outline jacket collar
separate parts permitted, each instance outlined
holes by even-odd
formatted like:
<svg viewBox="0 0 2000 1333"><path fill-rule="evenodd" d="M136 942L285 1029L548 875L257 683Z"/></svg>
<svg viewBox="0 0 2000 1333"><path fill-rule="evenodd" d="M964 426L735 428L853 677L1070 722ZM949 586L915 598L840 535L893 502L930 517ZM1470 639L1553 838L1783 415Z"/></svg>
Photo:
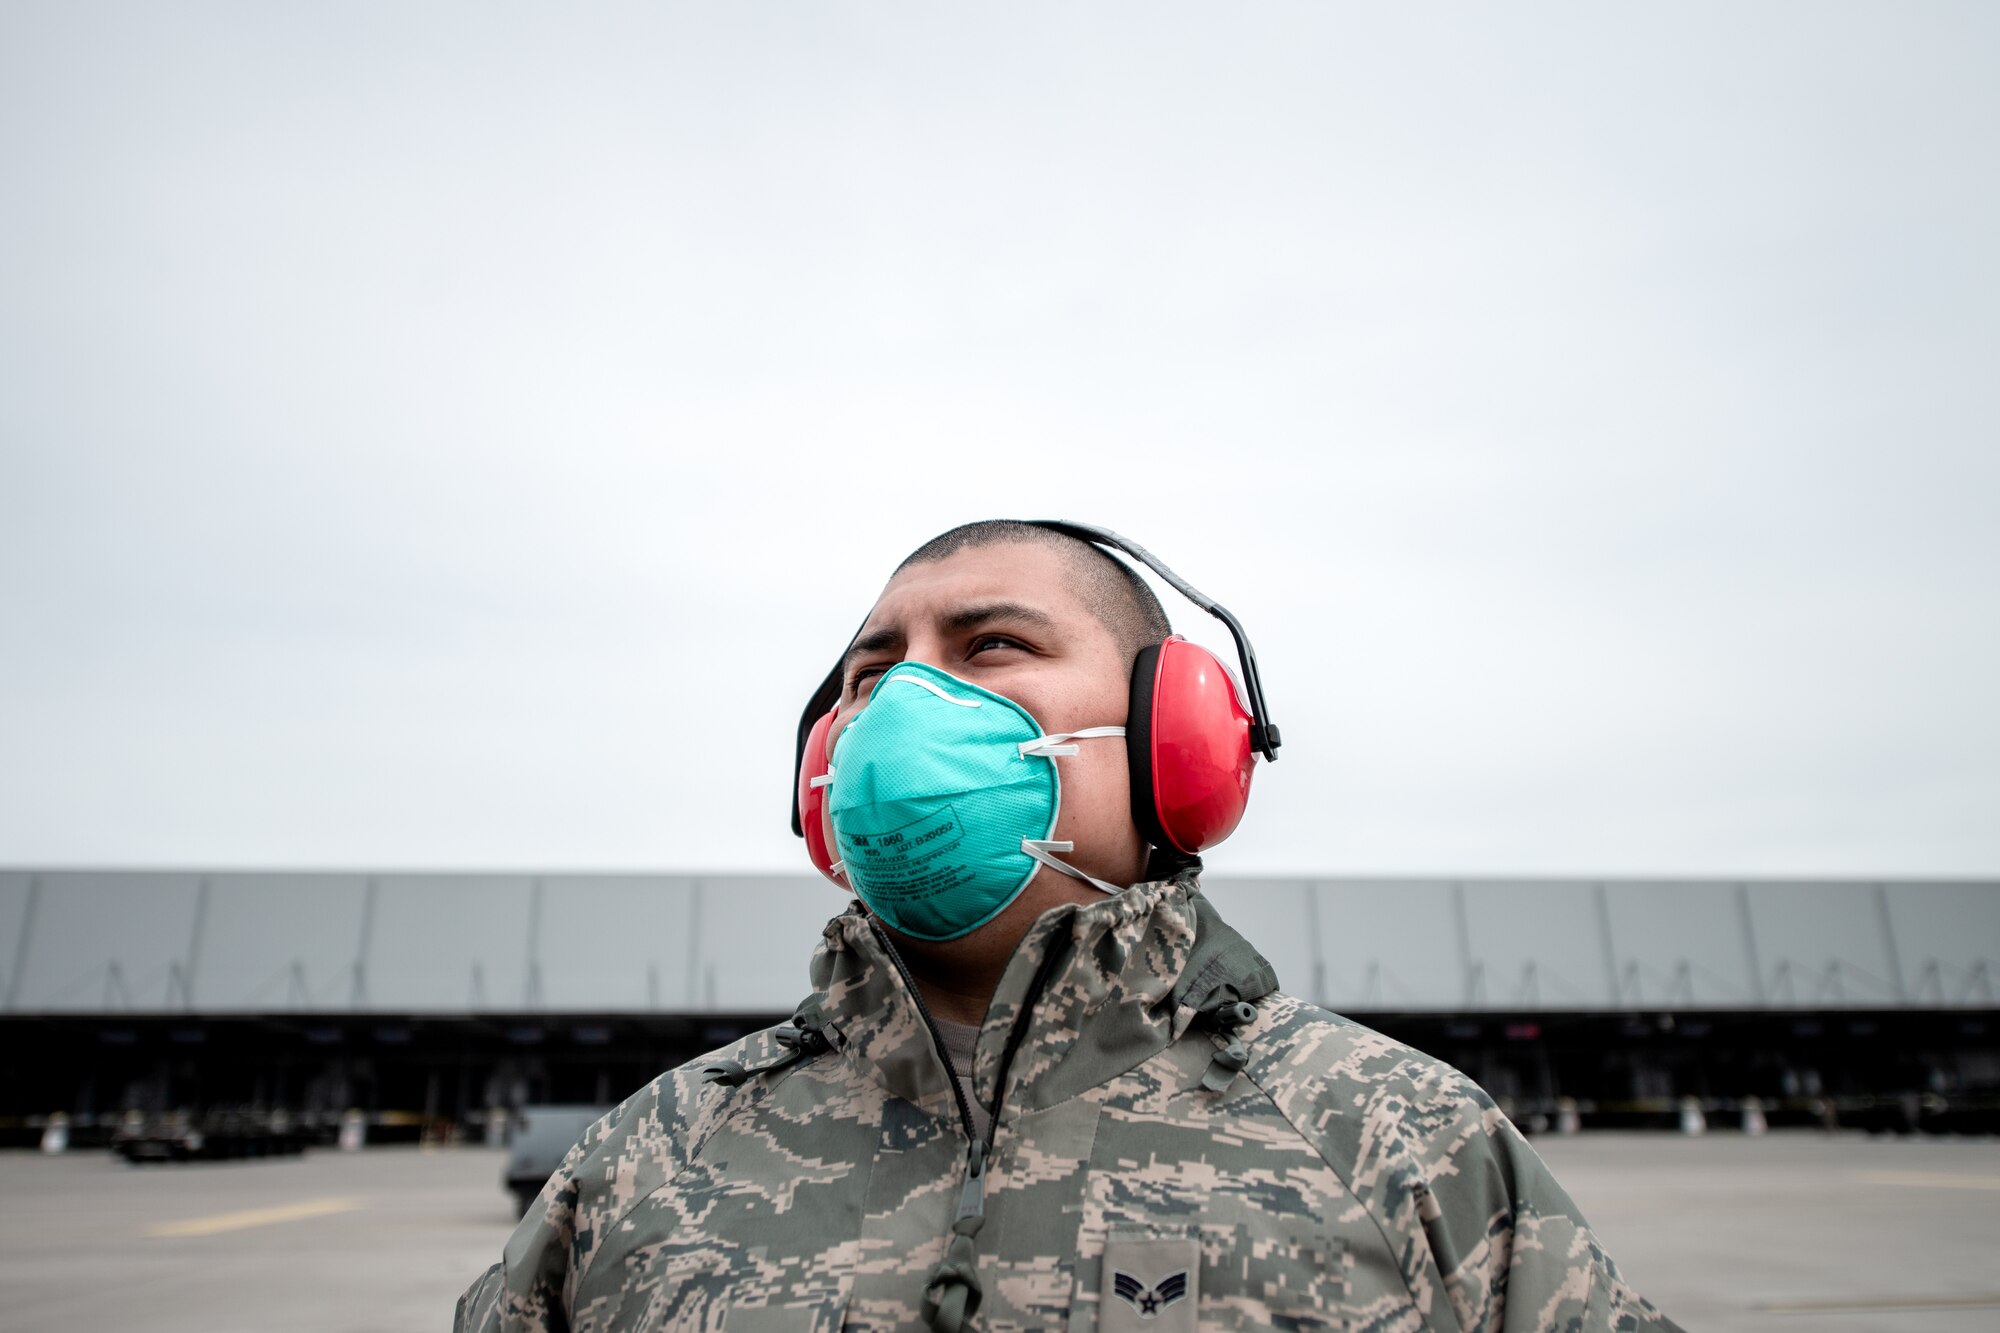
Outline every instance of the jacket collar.
<svg viewBox="0 0 2000 1333"><path fill-rule="evenodd" d="M992 1108L1002 1058L1024 1005L1030 1006L1029 1024L1009 1070L1002 1118L1064 1101L1141 1063L1180 1035L1199 1011L1222 999L1253 999L1276 988L1269 964L1217 916L1200 893L1198 867L1167 879L1142 883L1097 902L1056 906L1035 919L1003 972L978 1039L972 1078L976 1097ZM915 998L859 906L829 922L812 964L812 981L834 1043L888 1091L955 1125L955 1094ZM1029 995L1046 959L1050 970L1038 996Z"/></svg>

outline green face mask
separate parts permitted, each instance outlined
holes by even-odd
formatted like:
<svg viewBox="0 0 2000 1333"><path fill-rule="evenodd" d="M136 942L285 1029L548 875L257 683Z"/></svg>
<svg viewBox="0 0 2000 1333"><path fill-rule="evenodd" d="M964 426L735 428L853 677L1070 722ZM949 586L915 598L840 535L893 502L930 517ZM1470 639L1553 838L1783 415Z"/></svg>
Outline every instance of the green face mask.
<svg viewBox="0 0 2000 1333"><path fill-rule="evenodd" d="M922 663L904 661L879 677L866 708L838 735L830 761L828 806L841 860L836 867L876 916L900 932L929 941L959 938L992 919L1018 896L1042 864L1113 894L1121 890L1058 860L1052 853L1073 851L1073 843L1052 840L1061 804L1055 757L1078 753L1074 740L1124 735L1121 725L1050 735L1016 702Z"/></svg>

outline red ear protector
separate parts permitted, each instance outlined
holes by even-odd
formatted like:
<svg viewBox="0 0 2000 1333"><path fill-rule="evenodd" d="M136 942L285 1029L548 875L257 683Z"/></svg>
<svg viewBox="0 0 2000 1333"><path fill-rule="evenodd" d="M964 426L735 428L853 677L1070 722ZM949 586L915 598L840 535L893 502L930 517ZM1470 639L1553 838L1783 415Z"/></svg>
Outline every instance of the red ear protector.
<svg viewBox="0 0 2000 1333"><path fill-rule="evenodd" d="M1280 739L1264 705L1254 652L1235 616L1181 579L1144 548L1106 529L1061 520L1031 523L1132 557L1229 628L1243 669L1240 683L1215 654L1176 635L1143 650L1134 661L1126 735L1133 818L1142 836L1154 846L1193 855L1223 840L1236 828L1246 808L1256 757L1275 760ZM827 738L841 693L838 662L808 703L799 723L792 831L805 838L811 863L836 884L823 819L827 787L814 783L827 769Z"/></svg>
<svg viewBox="0 0 2000 1333"><path fill-rule="evenodd" d="M1141 834L1154 846L1194 854L1225 839L1238 824L1247 805L1256 753L1249 739L1251 719L1224 664L1206 649L1175 635L1141 652L1134 664L1126 736L1133 819Z"/></svg>
<svg viewBox="0 0 2000 1333"><path fill-rule="evenodd" d="M804 837L810 861L827 878L839 883L831 868L835 859L828 845L823 814L828 791L824 783L814 786L814 779L828 771L827 739L837 710L831 706L813 721L804 741L797 773L796 800L793 809L793 829Z"/></svg>

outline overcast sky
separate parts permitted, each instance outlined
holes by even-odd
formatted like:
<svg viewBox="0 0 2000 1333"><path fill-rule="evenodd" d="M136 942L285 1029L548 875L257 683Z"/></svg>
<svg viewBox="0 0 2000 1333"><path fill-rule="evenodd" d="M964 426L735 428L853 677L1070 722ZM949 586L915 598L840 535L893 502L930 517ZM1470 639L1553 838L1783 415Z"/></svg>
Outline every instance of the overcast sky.
<svg viewBox="0 0 2000 1333"><path fill-rule="evenodd" d="M902 554L942 528L977 516L1071 516L1126 531L1239 613L1255 638L1286 747L1216 864L1240 872L2000 874L2000 10L1986 3L1439 6L1136 4L78 5L0 7L0 862L16 865L804 869L784 817L797 709ZM1170 600L1176 623L1214 644L1219 632Z"/></svg>

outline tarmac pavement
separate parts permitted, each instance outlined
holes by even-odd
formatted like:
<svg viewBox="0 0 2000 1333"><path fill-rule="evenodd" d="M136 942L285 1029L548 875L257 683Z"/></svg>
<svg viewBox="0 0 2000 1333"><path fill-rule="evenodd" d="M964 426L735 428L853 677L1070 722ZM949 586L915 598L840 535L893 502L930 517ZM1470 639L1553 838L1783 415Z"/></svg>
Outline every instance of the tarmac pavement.
<svg viewBox="0 0 2000 1333"><path fill-rule="evenodd" d="M1719 1132L1692 1139L1670 1134L1593 1134L1536 1140L1536 1145L1633 1284L1692 1333L1705 1329L1741 1333L1988 1333L2000 1328L2000 1141L1790 1132L1754 1138Z"/></svg>
<svg viewBox="0 0 2000 1333"><path fill-rule="evenodd" d="M320 1149L301 1158L133 1167L106 1153L0 1153L0 1330L67 1330L73 1333L399 1333L448 1329L457 1294L498 1255L513 1222L497 1149L378 1148L352 1154ZM2000 1142L1870 1138L1793 1132L1759 1138L1598 1133L1536 1142L1635 1285L1694 1333L1987 1333L2000 1328Z"/></svg>

